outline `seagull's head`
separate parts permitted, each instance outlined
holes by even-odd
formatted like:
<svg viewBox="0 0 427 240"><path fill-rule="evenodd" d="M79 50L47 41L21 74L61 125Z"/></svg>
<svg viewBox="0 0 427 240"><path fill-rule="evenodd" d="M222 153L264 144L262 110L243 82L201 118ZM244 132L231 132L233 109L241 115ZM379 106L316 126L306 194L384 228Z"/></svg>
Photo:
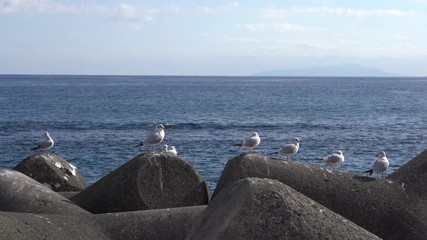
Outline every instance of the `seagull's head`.
<svg viewBox="0 0 427 240"><path fill-rule="evenodd" d="M47 137L51 136L49 134L49 132L45 131L45 136Z"/></svg>
<svg viewBox="0 0 427 240"><path fill-rule="evenodd" d="M385 157L386 157L386 153L384 151L380 151L376 156L380 158Z"/></svg>
<svg viewBox="0 0 427 240"><path fill-rule="evenodd" d="M162 124L158 124L157 126L156 124L156 129L159 130L164 130L165 128Z"/></svg>
<svg viewBox="0 0 427 240"><path fill-rule="evenodd" d="M343 154L341 150L336 150L334 153L342 156Z"/></svg>
<svg viewBox="0 0 427 240"><path fill-rule="evenodd" d="M293 140L294 144L298 143L302 143L302 142L299 138L295 137Z"/></svg>
<svg viewBox="0 0 427 240"><path fill-rule="evenodd" d="M250 136L252 137L259 136L257 132L252 132L254 133Z"/></svg>

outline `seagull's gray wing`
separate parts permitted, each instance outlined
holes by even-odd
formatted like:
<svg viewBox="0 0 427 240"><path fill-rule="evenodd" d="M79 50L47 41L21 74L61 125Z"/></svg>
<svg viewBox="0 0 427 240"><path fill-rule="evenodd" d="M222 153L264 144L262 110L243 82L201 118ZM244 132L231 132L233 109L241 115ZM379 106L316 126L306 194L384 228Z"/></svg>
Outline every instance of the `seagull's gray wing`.
<svg viewBox="0 0 427 240"><path fill-rule="evenodd" d="M160 131L156 131L152 133L144 140L143 144L147 146L152 145L156 145L160 143L163 139L163 137Z"/></svg>
<svg viewBox="0 0 427 240"><path fill-rule="evenodd" d="M244 147L255 147L258 143L259 145L259 138L258 138L254 136L255 137L251 137L245 140L242 145Z"/></svg>
<svg viewBox="0 0 427 240"><path fill-rule="evenodd" d="M280 151L281 154L292 154L296 152L296 145L292 144L288 144L283 146L282 147Z"/></svg>
<svg viewBox="0 0 427 240"><path fill-rule="evenodd" d="M381 159L376 160L373 165L372 170L375 172L383 172L387 170L389 163L385 159L381 158Z"/></svg>
<svg viewBox="0 0 427 240"><path fill-rule="evenodd" d="M341 161L342 159L342 157L336 154L333 154L329 156L324 159L324 162L331 164L335 164Z"/></svg>

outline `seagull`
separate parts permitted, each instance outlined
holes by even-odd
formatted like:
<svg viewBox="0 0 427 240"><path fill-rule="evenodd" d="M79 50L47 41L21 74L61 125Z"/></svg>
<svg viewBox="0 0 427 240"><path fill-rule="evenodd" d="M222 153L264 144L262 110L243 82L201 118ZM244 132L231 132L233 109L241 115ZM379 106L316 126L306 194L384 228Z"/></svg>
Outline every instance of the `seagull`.
<svg viewBox="0 0 427 240"><path fill-rule="evenodd" d="M235 146L239 146L240 148L244 148L249 149L249 152L254 152L254 148L255 148L260 144L261 140L257 132L254 132L250 137L245 140L240 144L235 144Z"/></svg>
<svg viewBox="0 0 427 240"><path fill-rule="evenodd" d="M321 161L326 163L327 164L332 167L332 171L334 171L336 167L337 167L343 163L344 161L344 156L342 152L343 151L337 150L332 154L322 159Z"/></svg>
<svg viewBox="0 0 427 240"><path fill-rule="evenodd" d="M53 139L52 139L47 131L45 133L46 138L44 142L33 148L30 150L42 150L48 152L49 149L53 147L54 143Z"/></svg>
<svg viewBox="0 0 427 240"><path fill-rule="evenodd" d="M168 149L168 145L165 144L164 147L164 152L168 153L172 153L171 154L176 156L177 155L177 151L175 147L176 146L171 146L171 149Z"/></svg>
<svg viewBox="0 0 427 240"><path fill-rule="evenodd" d="M370 170L363 172L365 173L369 173L369 175L372 175L372 173L376 173L378 176L381 172L381 179L384 179L384 173L389 167L389 161L386 156L386 153L383 151L381 151L375 156L378 157L374 163L373 164L372 168Z"/></svg>
<svg viewBox="0 0 427 240"><path fill-rule="evenodd" d="M165 136L165 132L164 131L165 127L161 124L157 124L153 132L142 142L136 147L152 147L154 148L158 146L163 140Z"/></svg>
<svg viewBox="0 0 427 240"><path fill-rule="evenodd" d="M288 160L290 156L291 158L297 154L299 149L299 144L303 142L298 138L295 137L292 144L287 144L282 146L276 154L286 156Z"/></svg>

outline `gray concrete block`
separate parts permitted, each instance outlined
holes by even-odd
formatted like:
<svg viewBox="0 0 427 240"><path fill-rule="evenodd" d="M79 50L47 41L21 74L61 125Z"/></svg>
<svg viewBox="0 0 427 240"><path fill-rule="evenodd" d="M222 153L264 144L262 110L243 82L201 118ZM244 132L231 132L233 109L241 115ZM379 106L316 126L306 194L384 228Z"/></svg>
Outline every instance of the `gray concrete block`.
<svg viewBox="0 0 427 240"><path fill-rule="evenodd" d="M205 211L195 222L186 240L235 239L255 240L270 239L380 239L369 232L291 188L276 180L255 178L247 178L230 184L215 197Z"/></svg>
<svg viewBox="0 0 427 240"><path fill-rule="evenodd" d="M426 210L422 207L425 202L416 195L402 187L401 183L344 173L336 171L332 173L323 168L315 167L289 161L281 161L254 154L243 154L229 160L221 176L214 193L212 200L230 184L240 179L251 177L269 178L276 179L298 191L380 237L387 239L422 239L427 237Z"/></svg>
<svg viewBox="0 0 427 240"><path fill-rule="evenodd" d="M48 153L33 155L26 158L17 165L14 170L21 172L30 177L43 184L48 184L53 191L78 191L82 190L86 187L86 183L83 177L75 166L69 163L64 159L60 156Z"/></svg>
<svg viewBox="0 0 427 240"><path fill-rule="evenodd" d="M209 190L206 182L202 176L186 161L178 156L174 156L169 154L153 153L137 156L90 186L70 199L83 208L93 213L99 213L118 212L142 210L190 206L203 205L208 204L209 199L208 194Z"/></svg>
<svg viewBox="0 0 427 240"><path fill-rule="evenodd" d="M73 215L86 215L90 213L82 209L66 198L31 178L17 171L5 169L0 169L0 211L9 212L22 212L29 213L50 214Z"/></svg>
<svg viewBox="0 0 427 240"><path fill-rule="evenodd" d="M98 224L96 220L86 216L70 216L58 215L40 214L22 213L0 212L0 239L15 240L15 239L24 240L104 240L114 239L110 237L110 236L102 226Z"/></svg>
<svg viewBox="0 0 427 240"><path fill-rule="evenodd" d="M94 216L99 224L104 228L112 239L122 239L120 240L139 239L168 240L172 239L177 240L184 239L189 231L195 219L200 216L202 212L206 209L206 205L204 206L198 206L174 208L138 211L115 213L98 214Z"/></svg>

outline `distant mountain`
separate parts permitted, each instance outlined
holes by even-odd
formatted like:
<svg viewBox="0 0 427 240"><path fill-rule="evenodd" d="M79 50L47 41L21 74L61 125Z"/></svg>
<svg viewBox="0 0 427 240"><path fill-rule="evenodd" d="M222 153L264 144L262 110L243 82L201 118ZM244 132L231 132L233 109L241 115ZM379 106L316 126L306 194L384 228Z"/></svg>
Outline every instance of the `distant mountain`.
<svg viewBox="0 0 427 240"><path fill-rule="evenodd" d="M253 76L308 76L331 77L399 77L400 75L395 74L388 72L375 68L368 67L356 65L336 65L332 66L313 68L305 68L282 70L264 71L253 74Z"/></svg>

